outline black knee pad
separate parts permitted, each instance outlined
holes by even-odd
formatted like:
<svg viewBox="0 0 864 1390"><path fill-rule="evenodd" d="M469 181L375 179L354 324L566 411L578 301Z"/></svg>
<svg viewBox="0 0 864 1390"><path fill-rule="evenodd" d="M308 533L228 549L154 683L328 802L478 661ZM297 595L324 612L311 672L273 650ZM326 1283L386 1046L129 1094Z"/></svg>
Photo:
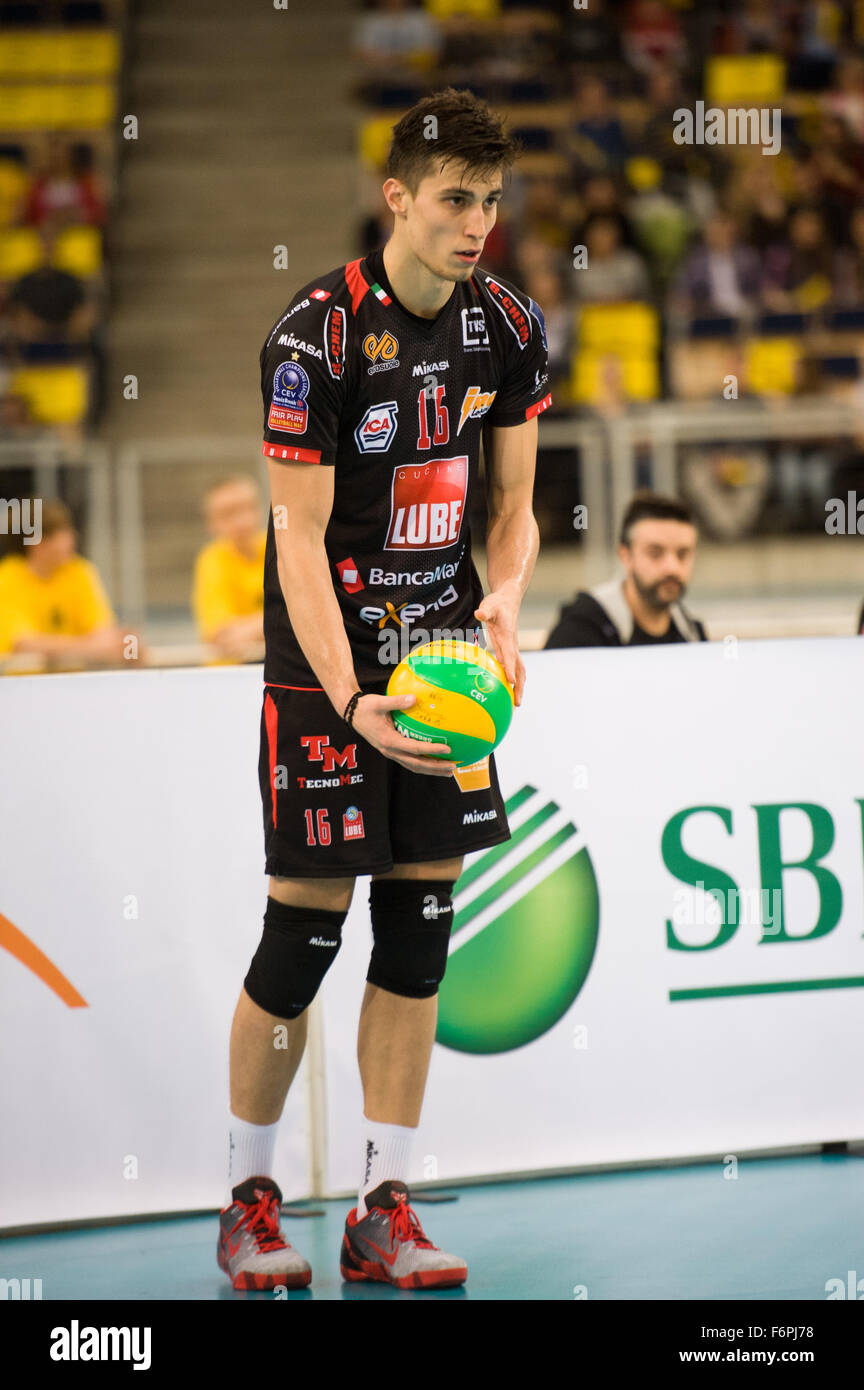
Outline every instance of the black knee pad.
<svg viewBox="0 0 864 1390"><path fill-rule="evenodd" d="M369 899L374 943L366 980L392 993L412 998L427 998L436 994L446 969L449 941L453 920L452 890L455 882L442 880L372 879Z"/></svg>
<svg viewBox="0 0 864 1390"><path fill-rule="evenodd" d="M312 1001L341 944L341 931L347 912L294 906L281 903L268 896L263 935L244 982L247 994L259 1007L278 1018L295 1019Z"/></svg>

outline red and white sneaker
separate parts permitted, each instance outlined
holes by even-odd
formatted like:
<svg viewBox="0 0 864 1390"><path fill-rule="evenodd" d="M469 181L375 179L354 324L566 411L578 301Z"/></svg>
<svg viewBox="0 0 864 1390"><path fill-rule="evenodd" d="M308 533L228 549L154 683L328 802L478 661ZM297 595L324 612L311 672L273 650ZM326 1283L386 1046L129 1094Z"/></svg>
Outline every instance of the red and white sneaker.
<svg viewBox="0 0 864 1390"><path fill-rule="evenodd" d="M282 1196L279 1186L270 1178L251 1177L232 1190L232 1204L220 1212L220 1229L217 1253L218 1264L228 1275L237 1290L266 1290L281 1286L289 1288L305 1287L311 1280L311 1266L282 1236L279 1221Z"/></svg>
<svg viewBox="0 0 864 1390"><path fill-rule="evenodd" d="M441 1251L425 1235L409 1203L408 1190L404 1183L395 1180L382 1183L366 1196L367 1215L358 1220L356 1206L348 1213L341 1251L340 1267L343 1278L348 1281L370 1280L390 1283L401 1288L445 1287L463 1284L467 1277L467 1266L464 1260Z"/></svg>

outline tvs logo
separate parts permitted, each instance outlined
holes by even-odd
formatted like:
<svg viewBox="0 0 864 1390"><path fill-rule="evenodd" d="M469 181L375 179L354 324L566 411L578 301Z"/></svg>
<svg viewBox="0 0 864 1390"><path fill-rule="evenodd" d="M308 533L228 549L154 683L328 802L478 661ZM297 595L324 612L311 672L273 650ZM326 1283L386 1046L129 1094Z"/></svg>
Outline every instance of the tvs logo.
<svg viewBox="0 0 864 1390"><path fill-rule="evenodd" d="M394 400L369 407L354 432L355 441L360 452L382 453L387 451L396 433L398 406Z"/></svg>
<svg viewBox="0 0 864 1390"><path fill-rule="evenodd" d="M349 806L343 815L343 840L361 839L365 837L363 814L356 806Z"/></svg>
<svg viewBox="0 0 864 1390"><path fill-rule="evenodd" d="M329 736L305 736L300 738L301 745L307 749L307 757L310 762L322 762L322 773L332 773L337 766L356 770L356 743L349 744L340 752L334 747L330 746Z"/></svg>
<svg viewBox="0 0 864 1390"><path fill-rule="evenodd" d="M489 341L483 309L479 307L461 309L463 347L474 350L489 350Z"/></svg>
<svg viewBox="0 0 864 1390"><path fill-rule="evenodd" d="M334 306L327 314L325 321L325 332L324 336L327 355L327 363L330 374L334 379L339 379L344 375L346 336L346 318L344 309ZM330 297L323 292L320 292L325 297Z"/></svg>
<svg viewBox="0 0 864 1390"><path fill-rule="evenodd" d="M496 306L502 314L511 330L519 341L520 349L524 349L530 339L531 333L530 325L522 305L491 278L487 277L486 284Z"/></svg>
<svg viewBox="0 0 864 1390"><path fill-rule="evenodd" d="M309 389L309 377L301 364L293 362L283 362L277 367L274 377L272 400L268 420L268 428L285 432L304 433L307 426L308 408L306 399Z"/></svg>
<svg viewBox="0 0 864 1390"><path fill-rule="evenodd" d="M346 592L353 593L363 589L365 585L360 577L359 572L351 557L337 563L336 568Z"/></svg>
<svg viewBox="0 0 864 1390"><path fill-rule="evenodd" d="M380 336L371 333L367 335L363 342L363 352L373 365L368 368L367 374L388 370L399 366L398 352L399 348L398 340L387 330Z"/></svg>
<svg viewBox="0 0 864 1390"><path fill-rule="evenodd" d="M479 418L488 411L497 395L497 391L485 392L478 386L470 386L467 390L461 406L460 422L457 431L457 437L467 419Z"/></svg>
<svg viewBox="0 0 864 1390"><path fill-rule="evenodd" d="M394 471L391 490L391 513L384 550L426 550L446 548L458 542L465 504L468 474L468 456L460 456L415 467L397 467Z"/></svg>

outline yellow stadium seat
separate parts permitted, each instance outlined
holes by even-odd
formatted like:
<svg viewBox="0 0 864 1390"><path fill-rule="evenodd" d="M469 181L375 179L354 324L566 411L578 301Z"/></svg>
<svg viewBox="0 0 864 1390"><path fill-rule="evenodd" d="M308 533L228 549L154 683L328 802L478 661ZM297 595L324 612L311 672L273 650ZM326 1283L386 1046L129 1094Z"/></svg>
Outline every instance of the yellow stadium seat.
<svg viewBox="0 0 864 1390"><path fill-rule="evenodd" d="M621 370L621 389L626 399L645 401L655 399L659 396L659 372L656 356L637 352L602 352L589 349L580 349L574 355L572 366L571 392L574 401L579 404L595 405L605 398L607 393L604 381L610 358L615 358Z"/></svg>
<svg viewBox="0 0 864 1390"><path fill-rule="evenodd" d="M802 353L801 341L790 338L761 338L748 340L745 345L745 360L746 380L748 388L756 393L791 394L795 388L797 363Z"/></svg>
<svg viewBox="0 0 864 1390"><path fill-rule="evenodd" d="M499 0L424 0L424 7L430 14L439 19L447 19L454 16L467 15L471 17L483 19L496 17L500 10Z"/></svg>
<svg viewBox="0 0 864 1390"><path fill-rule="evenodd" d="M650 305L639 302L625 302L616 304L590 304L583 307L579 313L577 323L578 344L582 347L600 352L649 354L657 349L659 342L659 322L656 310Z"/></svg>
<svg viewBox="0 0 864 1390"><path fill-rule="evenodd" d="M389 151L393 128L404 113L400 112L371 118L361 125L359 133L359 156L365 164L373 168L381 168Z"/></svg>
<svg viewBox="0 0 864 1390"><path fill-rule="evenodd" d="M59 235L55 244L51 264L56 268L86 279L98 274L102 268L102 243L99 231L94 227L86 225L67 227Z"/></svg>
<svg viewBox="0 0 864 1390"><path fill-rule="evenodd" d="M107 83L80 83L76 84L25 84L0 86L0 129L8 131L99 128L107 126L114 118L116 99L113 87Z"/></svg>
<svg viewBox="0 0 864 1390"><path fill-rule="evenodd" d="M705 101L711 105L724 106L746 103L765 104L779 101L785 92L786 76L786 63L775 54L753 54L737 56L712 56L707 59L705 71Z"/></svg>
<svg viewBox="0 0 864 1390"><path fill-rule="evenodd" d="M15 218L22 199L26 192L31 179L26 171L14 160L0 159L0 227L7 226Z"/></svg>
<svg viewBox="0 0 864 1390"><path fill-rule="evenodd" d="M119 36L111 30L95 29L72 32L52 31L37 33L9 33L0 35L0 78L110 78L118 73L120 55Z"/></svg>
<svg viewBox="0 0 864 1390"><path fill-rule="evenodd" d="M64 365L53 367L32 367L20 368L13 372L10 387L11 394L22 396L27 402L34 418L41 423L52 425L79 424L83 419L87 408L88 392L88 377L85 370L77 366Z"/></svg>
<svg viewBox="0 0 864 1390"><path fill-rule="evenodd" d="M12 281L38 268L42 264L44 257L43 245L37 231L31 227L9 228L0 234L0 280Z"/></svg>

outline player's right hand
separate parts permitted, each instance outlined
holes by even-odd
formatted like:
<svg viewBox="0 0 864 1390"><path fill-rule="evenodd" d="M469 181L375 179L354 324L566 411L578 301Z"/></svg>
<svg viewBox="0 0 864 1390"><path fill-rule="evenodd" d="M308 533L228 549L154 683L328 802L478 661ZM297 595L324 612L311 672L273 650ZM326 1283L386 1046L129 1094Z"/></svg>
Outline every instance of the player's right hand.
<svg viewBox="0 0 864 1390"><path fill-rule="evenodd" d="M363 738L384 755L411 771L436 776L450 776L457 769L455 762L445 760L435 754L451 751L446 743L425 744L401 735L392 721L391 711L395 709L407 709L416 702L416 695L393 697L365 694L357 701L351 725Z"/></svg>

